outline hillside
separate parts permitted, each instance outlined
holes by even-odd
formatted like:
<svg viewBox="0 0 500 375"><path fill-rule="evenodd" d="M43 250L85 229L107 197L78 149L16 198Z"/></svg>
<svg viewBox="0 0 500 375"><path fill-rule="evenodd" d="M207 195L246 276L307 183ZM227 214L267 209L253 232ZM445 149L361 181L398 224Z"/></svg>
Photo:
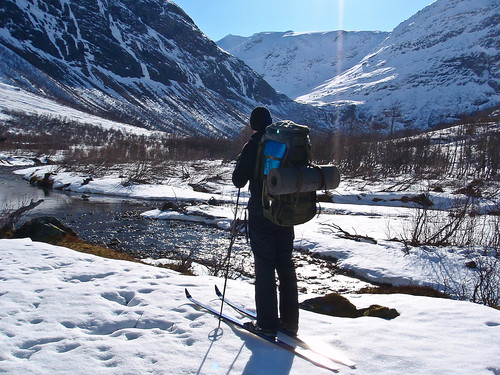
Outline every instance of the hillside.
<svg viewBox="0 0 500 375"><path fill-rule="evenodd" d="M328 32L297 33L293 32L265 32L256 34L250 37L242 37L230 35L217 42L220 47L243 60L277 90L293 98L310 93L333 76L342 72L354 66L390 34L386 32L359 32L334 31Z"/></svg>
<svg viewBox="0 0 500 375"><path fill-rule="evenodd" d="M177 134L197 134L217 136L235 136L246 123L249 113L254 106L261 104L269 106L276 119L283 116L314 125L325 126L328 120L323 112L298 104L278 93L265 81L240 60L223 51L202 33L187 14L171 1L149 0L114 0L107 2L99 0L83 0L76 2L40 0L34 3L26 0L2 1L0 5L0 81L16 89L95 115L152 130L159 130ZM3 102L2 109L13 110L9 102Z"/></svg>

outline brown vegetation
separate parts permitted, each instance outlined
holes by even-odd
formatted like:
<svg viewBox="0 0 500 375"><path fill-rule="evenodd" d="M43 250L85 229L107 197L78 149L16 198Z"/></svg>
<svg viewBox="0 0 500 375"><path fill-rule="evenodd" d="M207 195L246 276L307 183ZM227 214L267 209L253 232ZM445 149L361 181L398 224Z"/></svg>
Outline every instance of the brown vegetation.
<svg viewBox="0 0 500 375"><path fill-rule="evenodd" d="M407 175L416 178L443 178L500 181L500 154L497 149L500 142L500 127L491 125L499 119L486 116L475 118L466 118L464 122L455 124L450 132L432 132L416 135L406 133L348 132L343 130L311 134L313 161L319 164L333 163L339 166L343 176L360 176L364 178L380 178L391 176ZM136 172L129 179L141 181L142 176L160 171L166 161L209 160L234 160L252 132L246 127L236 140L219 137L183 137L161 134L146 136L125 133L117 129L111 130L72 121L66 118L10 112L11 120L0 126L0 136L3 150L27 150L37 155L48 157L63 156L63 164L76 168L84 168L90 165L97 170L108 169L119 164L136 163Z"/></svg>

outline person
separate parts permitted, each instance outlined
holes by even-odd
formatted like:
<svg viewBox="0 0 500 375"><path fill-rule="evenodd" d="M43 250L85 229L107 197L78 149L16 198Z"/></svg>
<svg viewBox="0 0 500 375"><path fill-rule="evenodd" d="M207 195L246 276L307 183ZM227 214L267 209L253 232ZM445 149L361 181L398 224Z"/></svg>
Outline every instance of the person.
<svg viewBox="0 0 500 375"><path fill-rule="evenodd" d="M250 118L250 125L254 133L244 146L238 158L232 177L233 184L239 188L243 187L249 182L250 198L248 204L250 245L254 257L255 273L255 301L258 321L245 323L246 327L251 330L276 338L278 328L296 336L298 330L299 312L297 282L294 263L292 257L294 234L294 227L278 226L264 217L262 207L262 188L263 182L256 177L255 169L258 158L258 149L259 141L265 133L266 127L272 123L272 118L268 109L264 107L256 107L252 112ZM279 280L279 309L278 306L278 295L276 285L276 272Z"/></svg>

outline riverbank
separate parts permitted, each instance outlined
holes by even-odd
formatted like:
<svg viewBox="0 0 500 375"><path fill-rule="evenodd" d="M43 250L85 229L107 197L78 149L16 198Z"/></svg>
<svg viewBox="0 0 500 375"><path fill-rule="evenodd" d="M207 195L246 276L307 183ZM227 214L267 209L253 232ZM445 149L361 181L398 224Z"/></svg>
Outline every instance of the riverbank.
<svg viewBox="0 0 500 375"><path fill-rule="evenodd" d="M49 215L57 218L77 232L79 238L99 247L108 248L147 263L161 266L165 265L183 272L187 270L198 275L223 275L225 270L224 261L230 236L231 219L207 215L204 211L204 202L195 200L176 200L177 204L167 204L162 200L148 200L123 196L117 196L77 192L52 188L48 190L34 187L28 183L28 177L13 173L20 169L16 168L4 168L0 170L0 183L3 187L0 196L22 193L21 202L31 199L44 199L43 203L32 211L28 212L22 222L36 217ZM345 272L337 266L335 259L329 259L304 251L296 251L294 256L301 293L355 292L373 285L359 279L351 272ZM242 232L234 243L230 277L251 281L253 276L253 261L248 244ZM231 205L218 202L216 207L212 199L211 206L231 215ZM161 212L164 216L160 221L149 217L156 212ZM169 210L161 211L162 206L169 206ZM181 209L186 211L181 214Z"/></svg>
<svg viewBox="0 0 500 375"><path fill-rule="evenodd" d="M337 266L371 282L395 285L414 285L429 286L448 293L466 289L468 294L475 286L469 282L478 276L478 271L467 266L472 261L481 260L477 248L454 246L418 246L410 247L402 241L393 241L404 236L404 231L412 225L419 207L414 200L404 198L419 196L427 188L426 197L433 202L434 208L446 209L465 197L447 189L429 191L427 182L416 182L401 192L391 187L403 185L403 179L398 183L393 180L377 184L367 182L363 185L357 180L343 181L332 195L332 202L321 202L321 215L307 223L296 227L295 247L311 254L338 259ZM81 175L53 166L38 166L20 169L14 172L29 180L35 177L42 179L48 174L53 187L79 194L88 194L91 201L93 196L110 195L124 197L142 198L152 202L174 201L182 204L182 210L160 207L150 210L145 209L140 215L157 221L200 222L227 231L233 218L236 189L230 185L231 164L211 161L198 161L183 166L185 179L182 175L158 178L164 182L159 184L125 183L119 175L112 175L96 178L86 175ZM488 210L495 202L481 200L481 210ZM242 193L243 207L248 196L244 188ZM310 269L310 279L314 279L316 270ZM359 242L364 236L370 241Z"/></svg>

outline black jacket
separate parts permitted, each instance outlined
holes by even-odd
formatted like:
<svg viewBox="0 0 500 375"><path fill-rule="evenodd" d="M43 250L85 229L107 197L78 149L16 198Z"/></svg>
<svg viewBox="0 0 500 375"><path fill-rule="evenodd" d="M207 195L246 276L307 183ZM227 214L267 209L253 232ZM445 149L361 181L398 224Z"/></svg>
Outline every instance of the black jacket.
<svg viewBox="0 0 500 375"><path fill-rule="evenodd" d="M256 169L258 146L261 138L265 133L263 132L258 132L253 134L249 141L244 146L238 158L236 166L232 176L232 180L234 185L239 188L244 187L249 180L250 182L249 187L251 196L248 204L249 214L252 215L262 215L262 181L255 178L255 167Z"/></svg>

